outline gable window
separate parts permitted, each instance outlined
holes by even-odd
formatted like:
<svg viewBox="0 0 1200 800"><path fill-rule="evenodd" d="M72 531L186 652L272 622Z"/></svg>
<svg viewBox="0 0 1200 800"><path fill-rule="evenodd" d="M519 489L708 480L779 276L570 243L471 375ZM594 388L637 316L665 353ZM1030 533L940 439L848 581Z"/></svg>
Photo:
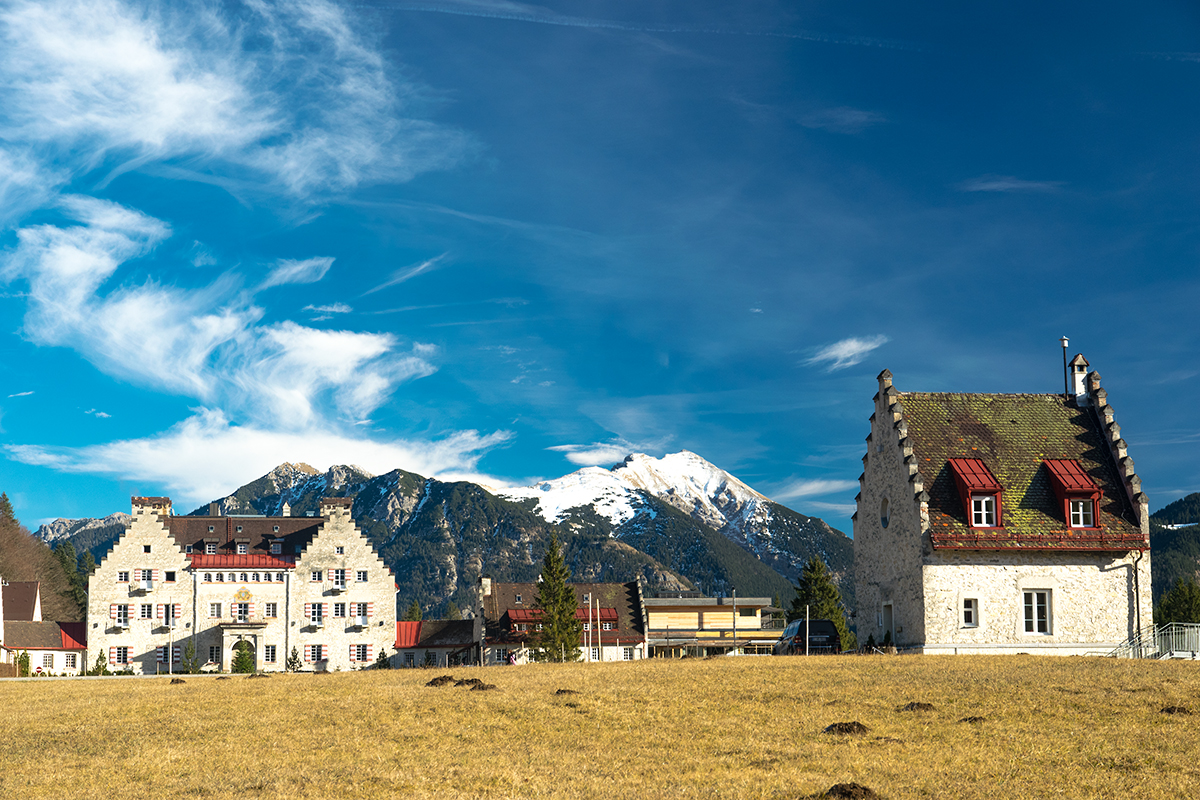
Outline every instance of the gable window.
<svg viewBox="0 0 1200 800"><path fill-rule="evenodd" d="M117 576L117 582L129 582L129 571L118 571Z"/></svg>
<svg viewBox="0 0 1200 800"><path fill-rule="evenodd" d="M971 527L996 527L996 497L992 495L971 495Z"/></svg>
<svg viewBox="0 0 1200 800"><path fill-rule="evenodd" d="M175 571L166 571L164 574L164 580L167 582L176 582L176 575Z"/></svg>
<svg viewBox="0 0 1200 800"><path fill-rule="evenodd" d="M1051 592L1047 590L1032 590L1023 592L1023 617L1025 633L1047 635L1051 634Z"/></svg>
<svg viewBox="0 0 1200 800"><path fill-rule="evenodd" d="M338 555L343 555L344 553L344 547L342 546L335 546L335 554Z"/></svg>
<svg viewBox="0 0 1200 800"><path fill-rule="evenodd" d="M311 582L318 583L322 581L323 571L317 570L311 572Z"/></svg>
<svg viewBox="0 0 1200 800"><path fill-rule="evenodd" d="M151 553L151 545L146 544L148 545L143 545L143 554L147 554Z"/></svg>
<svg viewBox="0 0 1200 800"><path fill-rule="evenodd" d="M1003 528L1002 488L997 479L983 460L976 458L951 458L948 463L953 473L968 526L972 528Z"/></svg>
<svg viewBox="0 0 1200 800"><path fill-rule="evenodd" d="M962 627L978 627L979 623L979 615L978 598L968 598L963 600L962 613Z"/></svg>
<svg viewBox="0 0 1200 800"><path fill-rule="evenodd" d="M368 572L365 570L356 571L356 581L362 583L368 582Z"/></svg>

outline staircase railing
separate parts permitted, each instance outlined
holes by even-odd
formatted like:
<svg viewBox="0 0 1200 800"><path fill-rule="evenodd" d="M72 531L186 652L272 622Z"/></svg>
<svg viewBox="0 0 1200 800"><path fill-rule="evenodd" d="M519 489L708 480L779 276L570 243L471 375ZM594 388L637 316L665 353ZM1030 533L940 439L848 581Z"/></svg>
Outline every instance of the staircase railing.
<svg viewBox="0 0 1200 800"><path fill-rule="evenodd" d="M1188 623L1171 623L1166 625L1154 627L1138 636L1133 637L1106 655L1116 658L1141 658L1162 659L1176 657L1197 658L1200 654L1200 624Z"/></svg>

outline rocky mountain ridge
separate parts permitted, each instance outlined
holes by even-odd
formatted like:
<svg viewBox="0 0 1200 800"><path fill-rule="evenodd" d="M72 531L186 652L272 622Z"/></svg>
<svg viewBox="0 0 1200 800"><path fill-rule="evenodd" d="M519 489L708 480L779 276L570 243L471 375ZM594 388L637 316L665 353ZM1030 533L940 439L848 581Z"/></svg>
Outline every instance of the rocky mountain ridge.
<svg viewBox="0 0 1200 800"><path fill-rule="evenodd" d="M849 538L822 522L780 506L694 453L684 451L658 459L635 453L612 469L588 468L530 487L492 492L469 482L443 482L398 469L378 476L354 466L337 465L322 473L304 463L286 463L213 503L221 514L280 515L286 506L293 515L317 514L321 496L354 496L352 515L395 573L403 607L413 599L434 613L449 602L466 607L481 574L508 581L535 581L550 536L559 537L576 580L601 581L641 580L650 592L696 588L707 593L778 596L786 603L801 563L814 553L823 557L838 580L849 604L852 600L852 545ZM191 513L209 514L210 503Z"/></svg>

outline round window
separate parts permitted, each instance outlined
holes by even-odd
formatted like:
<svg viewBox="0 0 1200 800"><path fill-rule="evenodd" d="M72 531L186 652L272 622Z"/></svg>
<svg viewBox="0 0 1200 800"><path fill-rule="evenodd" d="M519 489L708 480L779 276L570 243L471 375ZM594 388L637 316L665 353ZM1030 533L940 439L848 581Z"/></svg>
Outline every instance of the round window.
<svg viewBox="0 0 1200 800"><path fill-rule="evenodd" d="M889 502L887 498L885 498L881 501L880 514L881 523L882 527L887 528L889 524Z"/></svg>

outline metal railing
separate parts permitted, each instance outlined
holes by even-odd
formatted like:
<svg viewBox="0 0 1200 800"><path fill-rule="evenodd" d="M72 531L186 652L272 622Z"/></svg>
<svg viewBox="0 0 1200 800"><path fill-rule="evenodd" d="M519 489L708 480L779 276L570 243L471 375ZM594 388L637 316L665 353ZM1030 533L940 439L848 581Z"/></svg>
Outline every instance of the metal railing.
<svg viewBox="0 0 1200 800"><path fill-rule="evenodd" d="M1166 625L1154 627L1138 636L1133 637L1106 655L1116 658L1144 658L1155 659L1186 658L1193 659L1200 658L1200 624L1188 623L1171 623Z"/></svg>

